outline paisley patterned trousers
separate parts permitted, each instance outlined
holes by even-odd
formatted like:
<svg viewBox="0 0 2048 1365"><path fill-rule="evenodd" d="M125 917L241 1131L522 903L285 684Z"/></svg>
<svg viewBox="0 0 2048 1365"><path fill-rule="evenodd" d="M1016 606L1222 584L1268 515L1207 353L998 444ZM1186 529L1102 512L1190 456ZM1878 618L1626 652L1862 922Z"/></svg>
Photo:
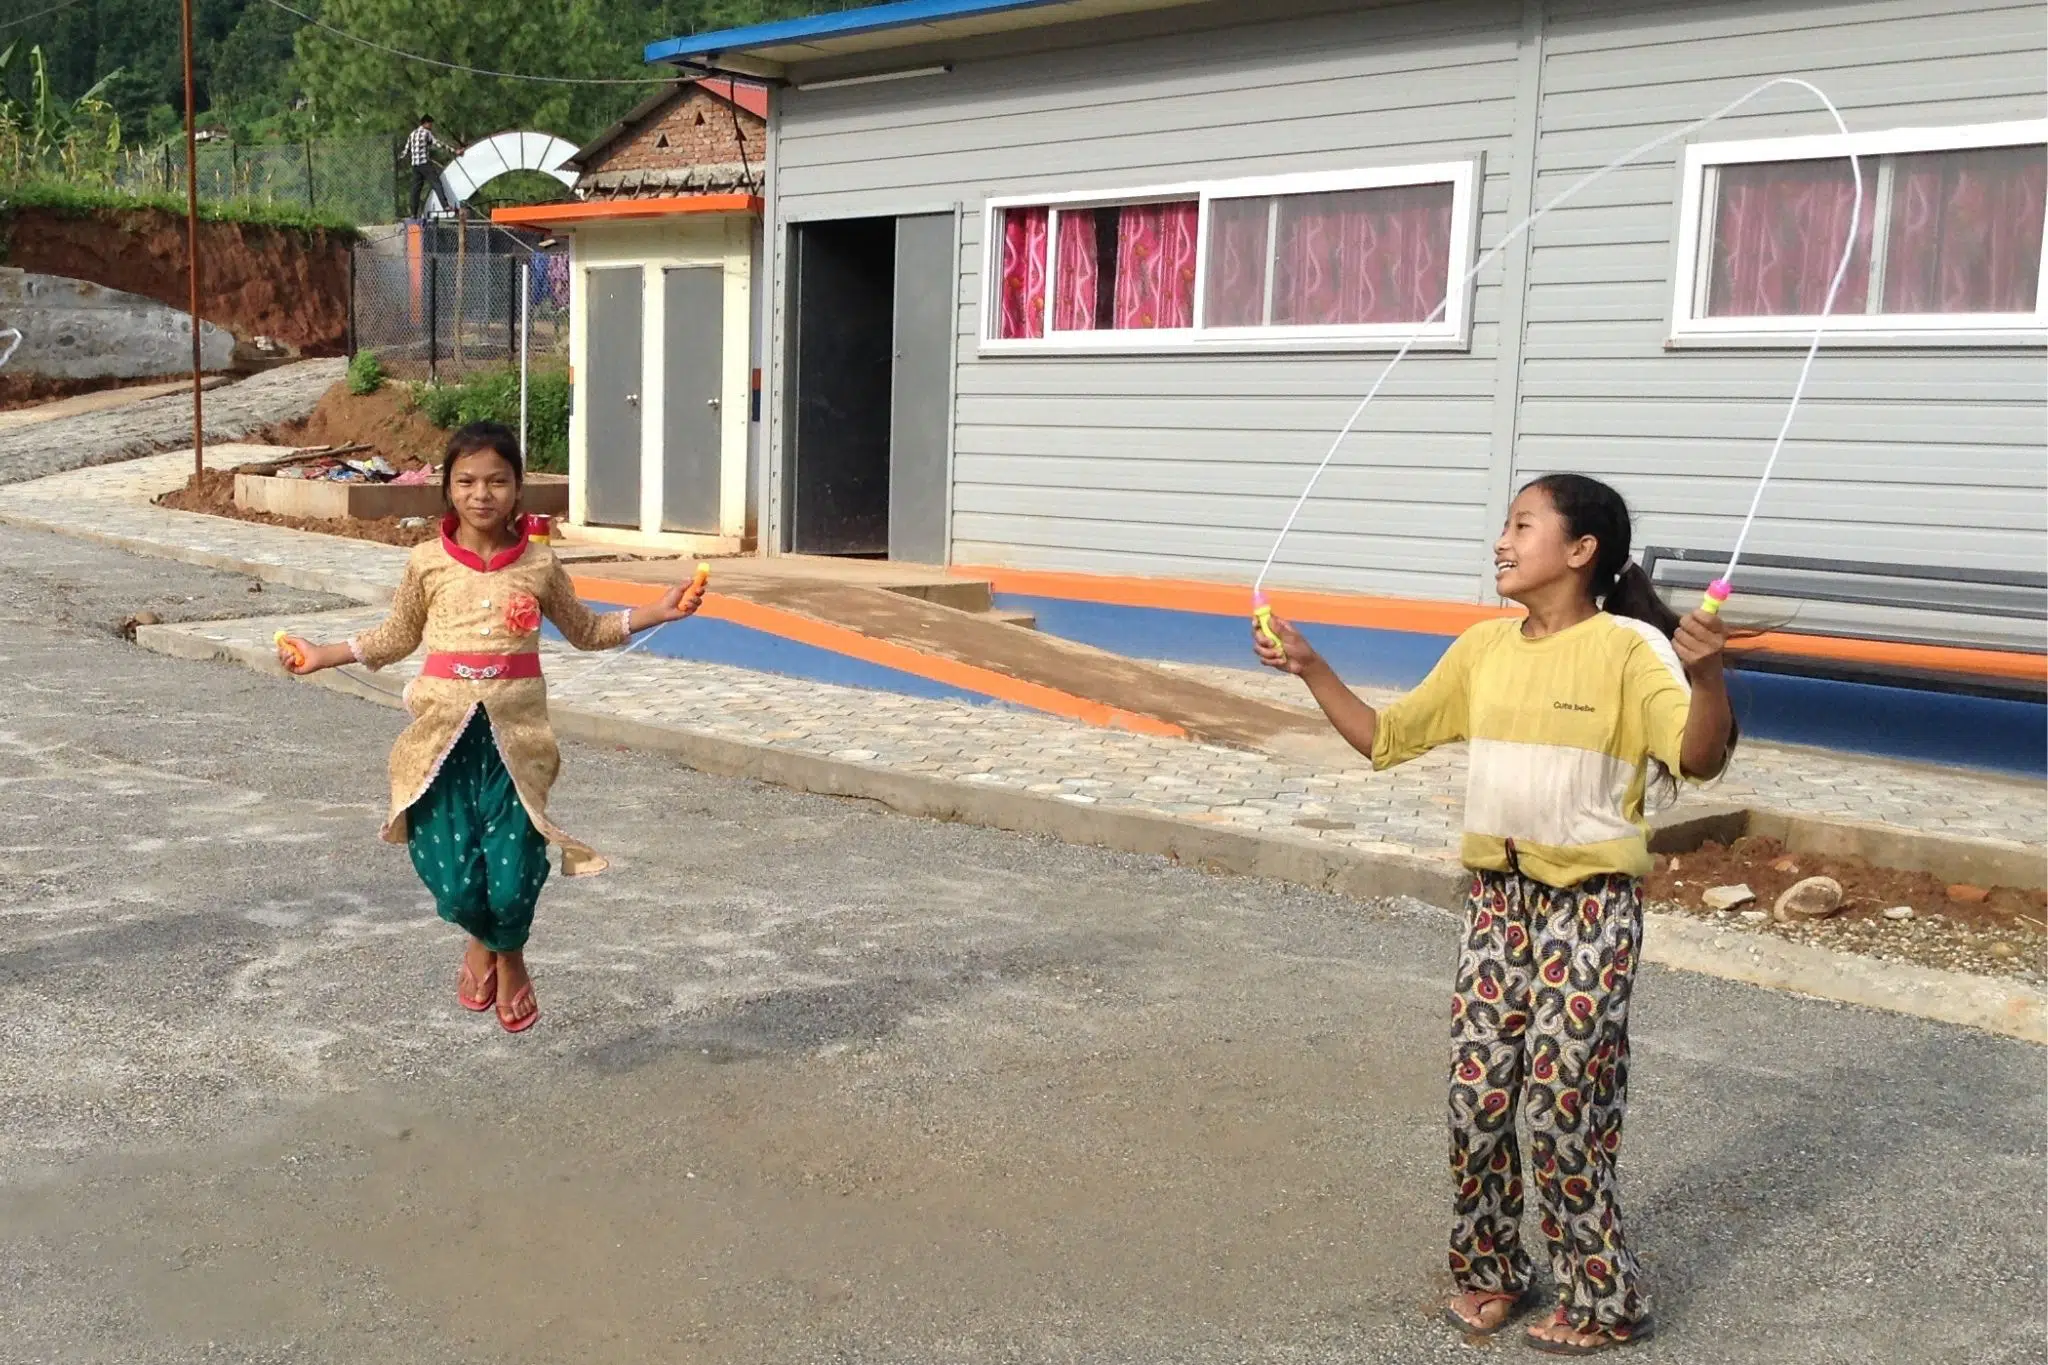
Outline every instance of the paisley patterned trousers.
<svg viewBox="0 0 2048 1365"><path fill-rule="evenodd" d="M1617 1160L1625 1107L1628 1060L1627 1015L1643 922L1642 886L1633 878L1606 875L1560 890L1515 873L1476 872L1472 883L1453 1005L1453 1058L1449 1105L1451 1165L1455 1189L1449 1265L1460 1290L1519 1294L1529 1284L1530 1258L1520 1244L1523 1160L1516 1129L1517 1107L1525 1109L1531 1136L1530 1162L1560 1306L1576 1330L1625 1330L1647 1316L1635 1261L1626 1245L1617 1198Z"/></svg>

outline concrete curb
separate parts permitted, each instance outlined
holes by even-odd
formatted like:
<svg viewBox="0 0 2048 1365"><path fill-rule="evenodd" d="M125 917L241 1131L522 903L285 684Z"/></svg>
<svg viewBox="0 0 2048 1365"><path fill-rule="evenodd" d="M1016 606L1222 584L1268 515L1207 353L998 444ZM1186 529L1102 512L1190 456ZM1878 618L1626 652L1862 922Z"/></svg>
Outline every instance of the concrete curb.
<svg viewBox="0 0 2048 1365"><path fill-rule="evenodd" d="M817 794L874 801L906 815L978 825L1128 853L1161 856L1215 873L1258 876L1359 898L1409 897L1451 911L1463 906L1467 874L1451 862L1418 855L1358 850L1195 824L1145 812L1110 810L1049 797L771 748L555 704L550 713L563 738L666 754L702 771L754 780ZM1678 915L1648 914L1644 958L1667 967L1971 1028L2048 1045L2048 993L2017 983L1892 963L1718 927ZM281 677L286 676L267 648L216 643L175 624L138 629L137 644L171 658L236 664ZM337 669L309 681L382 705L398 707L398 697Z"/></svg>

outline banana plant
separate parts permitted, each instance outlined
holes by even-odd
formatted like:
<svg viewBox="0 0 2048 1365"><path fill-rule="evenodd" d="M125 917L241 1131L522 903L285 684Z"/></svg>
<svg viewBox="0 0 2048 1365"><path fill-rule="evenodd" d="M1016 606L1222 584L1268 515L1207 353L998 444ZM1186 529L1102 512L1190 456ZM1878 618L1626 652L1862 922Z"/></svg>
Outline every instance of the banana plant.
<svg viewBox="0 0 2048 1365"><path fill-rule="evenodd" d="M119 70L107 74L75 99L64 99L53 88L44 51L39 44L27 50L29 97L25 102L7 91L20 53L19 40L0 51L0 119L29 169L60 169L76 174L85 160L106 161L121 147L119 118L104 97L109 86L120 74Z"/></svg>

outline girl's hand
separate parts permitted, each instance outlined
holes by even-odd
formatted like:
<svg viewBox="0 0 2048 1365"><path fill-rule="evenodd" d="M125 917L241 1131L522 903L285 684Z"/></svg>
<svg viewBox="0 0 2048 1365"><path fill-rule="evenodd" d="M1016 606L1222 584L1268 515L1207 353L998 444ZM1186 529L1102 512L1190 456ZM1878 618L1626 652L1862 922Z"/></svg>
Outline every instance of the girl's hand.
<svg viewBox="0 0 2048 1365"><path fill-rule="evenodd" d="M1296 629L1275 614L1269 618L1273 633L1279 637L1279 644L1274 643L1256 621L1252 627L1254 650L1261 662L1268 667L1297 676L1302 676L1322 663L1320 655Z"/></svg>
<svg viewBox="0 0 2048 1365"><path fill-rule="evenodd" d="M632 626L636 632L693 616L702 605L706 589L703 582L693 579L672 586L656 604L635 610Z"/></svg>
<svg viewBox="0 0 2048 1365"><path fill-rule="evenodd" d="M277 655L280 663L293 675L304 676L352 661L353 656L345 645L314 645L299 637L283 635L276 642Z"/></svg>
<svg viewBox="0 0 2048 1365"><path fill-rule="evenodd" d="M1727 626L1718 614L1695 610L1681 620L1673 639L1674 648L1689 676L1718 672L1721 667L1727 638Z"/></svg>

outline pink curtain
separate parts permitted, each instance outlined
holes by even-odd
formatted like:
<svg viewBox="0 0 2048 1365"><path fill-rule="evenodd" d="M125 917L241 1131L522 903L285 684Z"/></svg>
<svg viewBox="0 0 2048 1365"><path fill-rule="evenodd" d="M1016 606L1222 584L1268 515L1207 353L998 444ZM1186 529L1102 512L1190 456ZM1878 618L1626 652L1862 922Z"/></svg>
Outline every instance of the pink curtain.
<svg viewBox="0 0 2048 1365"><path fill-rule="evenodd" d="M1269 249L1270 199L1227 199L1211 201L1208 268L1205 301L1205 325L1212 327L1263 326Z"/></svg>
<svg viewBox="0 0 2048 1365"><path fill-rule="evenodd" d="M1114 327L1119 330L1192 327L1199 208L1197 200L1122 207L1118 227Z"/></svg>
<svg viewBox="0 0 2048 1365"><path fill-rule="evenodd" d="M1280 202L1272 323L1283 326L1320 326L1423 322L1443 301L1448 287L1453 185L1444 183L1285 197Z"/></svg>
<svg viewBox="0 0 2048 1365"><path fill-rule="evenodd" d="M1719 169L1707 314L1714 317L1813 316L1820 314L1847 235L1855 195L1850 163L1845 159L1731 165ZM1856 250L1833 305L1834 314L1865 312L1869 289L1869 249L1874 225L1877 162L1868 158L1863 161L1864 203Z"/></svg>
<svg viewBox="0 0 2048 1365"><path fill-rule="evenodd" d="M1896 161L1882 304L1887 313L2031 313L2036 305L2044 222L2048 207L2048 147L2032 146L1902 155Z"/></svg>
<svg viewBox="0 0 2048 1365"><path fill-rule="evenodd" d="M1192 327L1195 263L1199 205L1194 201L1058 211L1053 328L1057 331L1121 330Z"/></svg>
<svg viewBox="0 0 2048 1365"><path fill-rule="evenodd" d="M1044 333L1048 228L1048 210L1043 207L1003 209L1000 220L1002 239L997 337L1004 339L1040 338Z"/></svg>
<svg viewBox="0 0 2048 1365"><path fill-rule="evenodd" d="M1053 326L1056 331L1085 331L1097 328L1097 303L1100 280L1097 241L1096 210L1063 210L1058 213L1058 242Z"/></svg>

